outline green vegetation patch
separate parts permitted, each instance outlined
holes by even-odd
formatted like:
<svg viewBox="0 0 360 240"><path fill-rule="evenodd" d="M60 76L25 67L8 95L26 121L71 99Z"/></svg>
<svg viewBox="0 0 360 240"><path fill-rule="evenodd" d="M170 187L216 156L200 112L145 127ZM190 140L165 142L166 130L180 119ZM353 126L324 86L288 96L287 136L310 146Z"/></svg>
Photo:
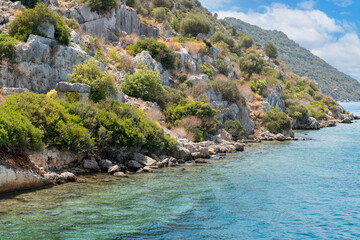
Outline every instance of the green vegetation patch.
<svg viewBox="0 0 360 240"><path fill-rule="evenodd" d="M270 112L265 113L264 120L265 125L266 129L273 133L280 133L284 131L289 130L291 127L291 122L288 116L283 112L279 112L279 110L275 108L272 108Z"/></svg>
<svg viewBox="0 0 360 240"><path fill-rule="evenodd" d="M5 59L13 60L15 58L16 52L16 48L17 40L8 35L9 34L0 33L0 60Z"/></svg>
<svg viewBox="0 0 360 240"><path fill-rule="evenodd" d="M42 36L43 35L38 29L39 26L46 21L49 21L49 23L54 25L55 29L55 37L60 43L64 44L68 44L70 41L70 30L65 23L63 18L57 13L52 10L43 3L39 3L32 9L27 9L10 23L8 30L8 34L20 41L26 42L30 34Z"/></svg>

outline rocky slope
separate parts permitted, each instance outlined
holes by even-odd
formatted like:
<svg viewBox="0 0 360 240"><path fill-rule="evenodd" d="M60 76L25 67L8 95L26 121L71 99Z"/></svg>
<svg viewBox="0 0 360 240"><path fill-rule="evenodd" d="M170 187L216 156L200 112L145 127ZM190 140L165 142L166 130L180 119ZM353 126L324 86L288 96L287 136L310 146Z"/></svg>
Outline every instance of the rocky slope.
<svg viewBox="0 0 360 240"><path fill-rule="evenodd" d="M86 4L79 5L74 1L47 1L50 7L62 15L76 20L81 29L71 29L71 42L67 45L60 44L55 38L53 25L45 22L39 30L43 36L31 35L26 42L17 43L16 62L4 61L0 64L0 81L4 87L3 91L7 94L29 91L39 93L46 93L55 88L56 84L69 79L74 67L91 58L95 58L103 70L115 77L118 92L114 99L140 109L161 126L167 134L177 137L178 146L167 153L151 154L147 152L127 151L123 149L106 148L99 151L80 154L54 149L46 149L42 151L28 151L26 155L33 167L26 172L12 165L0 164L0 191L43 185L50 182L59 183L77 180L74 174L103 171L121 178L131 173L159 171L160 168L177 165L186 162L206 163L203 159L215 154L243 151L246 143L267 140L297 140L291 128L278 133L271 133L265 128L264 119L265 114L271 111L271 106L291 116L293 129L318 129L342 121L351 122L354 117L346 113L341 107L331 108L314 105L315 97L325 98L317 89L312 97L308 93L312 80L302 78L288 71L283 63L275 64L273 60L268 58L261 47L255 46L247 50L242 48L238 55L246 55L248 50L253 52L267 64L263 71L247 79L239 66L239 56L232 54L224 54L224 47L209 43L213 30L207 35L201 34L196 38L190 38L183 41L175 37L180 35L163 24L151 25L145 23L135 10L120 2L111 10L103 14L95 12ZM165 117L166 111L155 102L151 102L125 95L120 88L126 75L137 72L144 66L158 73L161 78L161 84L175 92L184 94L190 99L208 103L216 112L218 122L215 133L206 133L206 141L194 142L194 137L187 126L170 126ZM126 50L127 46L135 44L138 40L153 37L170 48L178 59L175 69L166 69L148 51L142 51L133 56ZM15 10L20 9L21 3L7 2L2 10L7 19L0 21L0 29L6 31L11 20L15 18ZM290 112L290 107L297 104L308 107L309 111L327 111L317 119L308 115L300 120L295 113ZM245 131L238 137L224 130L224 124L229 120L240 122ZM235 99L229 98L229 89L224 91L216 87L217 83L225 85L230 82L236 94ZM227 32L226 27L219 22L212 22L212 27ZM226 75L220 72L218 59L228 71ZM189 117L190 125L203 120ZM185 82L180 81L181 74L187 78Z"/></svg>

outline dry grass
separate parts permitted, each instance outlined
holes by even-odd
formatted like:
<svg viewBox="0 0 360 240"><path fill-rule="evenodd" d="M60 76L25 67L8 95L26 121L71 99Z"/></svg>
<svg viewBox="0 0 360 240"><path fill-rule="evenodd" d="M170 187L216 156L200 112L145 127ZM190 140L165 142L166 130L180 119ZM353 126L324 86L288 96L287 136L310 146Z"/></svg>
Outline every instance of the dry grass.
<svg viewBox="0 0 360 240"><path fill-rule="evenodd" d="M186 130L183 126L177 126L179 127L175 127L171 129L171 135L172 135L177 138L186 138L190 140L191 141L195 141L194 135Z"/></svg>
<svg viewBox="0 0 360 240"><path fill-rule="evenodd" d="M160 110L156 109L150 109L146 112L149 117L150 115L150 118L156 121L161 122L159 121L164 121L165 118L163 114Z"/></svg>
<svg viewBox="0 0 360 240"><path fill-rule="evenodd" d="M119 42L126 47L126 46L131 45L137 44L136 43L140 38L137 34L133 33L129 35L125 34L120 34L119 38Z"/></svg>
<svg viewBox="0 0 360 240"><path fill-rule="evenodd" d="M185 48L192 57L196 56L200 53L201 54L205 54L206 50L206 45L203 43L192 41L186 41L184 45Z"/></svg>
<svg viewBox="0 0 360 240"><path fill-rule="evenodd" d="M160 38L158 39L157 40L157 41L163 43L169 48L174 51L178 51L182 49L183 47L180 43L175 41L174 38L171 38L170 41L164 41L164 40Z"/></svg>
<svg viewBox="0 0 360 240"><path fill-rule="evenodd" d="M207 83L203 81L200 81L195 84L194 84L192 88L188 89L188 90L187 94L191 96L194 100L200 101L208 99L207 98L206 93L208 89L208 85Z"/></svg>
<svg viewBox="0 0 360 240"><path fill-rule="evenodd" d="M200 127L202 124L202 120L199 118L195 116L190 116L182 120L181 121L181 125L186 128L193 128Z"/></svg>
<svg viewBox="0 0 360 240"><path fill-rule="evenodd" d="M23 10L18 10L14 13L14 17L18 17L19 15L23 13Z"/></svg>

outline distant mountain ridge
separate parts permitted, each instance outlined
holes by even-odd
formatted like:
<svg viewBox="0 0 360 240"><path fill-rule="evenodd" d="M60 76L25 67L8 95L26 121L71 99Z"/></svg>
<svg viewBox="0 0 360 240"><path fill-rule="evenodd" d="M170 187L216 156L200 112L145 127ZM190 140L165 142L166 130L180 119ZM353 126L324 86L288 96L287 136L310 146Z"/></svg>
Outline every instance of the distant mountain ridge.
<svg viewBox="0 0 360 240"><path fill-rule="evenodd" d="M323 92L323 93L331 95L336 101L360 101L360 83L353 78L339 71L323 60L313 54L308 50L302 47L294 41L288 38L287 35L280 31L272 30L265 30L257 26L249 24L238 19L232 18L225 18L228 24L236 27L240 31L248 35L252 36L255 41L260 43L264 46L270 42L274 43L278 49L278 59L284 61L289 69L300 76L306 76L318 82L319 85Z"/></svg>

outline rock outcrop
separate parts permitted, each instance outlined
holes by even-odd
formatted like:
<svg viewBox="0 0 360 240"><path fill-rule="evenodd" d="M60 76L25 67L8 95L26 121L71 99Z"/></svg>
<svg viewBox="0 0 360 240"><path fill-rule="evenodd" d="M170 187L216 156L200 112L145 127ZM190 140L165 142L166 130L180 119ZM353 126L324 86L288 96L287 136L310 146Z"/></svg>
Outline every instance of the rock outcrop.
<svg viewBox="0 0 360 240"><path fill-rule="evenodd" d="M292 119L292 129L303 130L319 130L320 128L320 124L316 119L312 117L309 117L303 120L302 120L295 118Z"/></svg>
<svg viewBox="0 0 360 240"><path fill-rule="evenodd" d="M274 90L275 91L271 91L266 98L266 100L270 105L272 107L279 109L280 112L285 112L285 102L283 98L283 89L281 85L277 85Z"/></svg>
<svg viewBox="0 0 360 240"><path fill-rule="evenodd" d="M0 192L9 191L33 187L37 187L45 185L50 183L50 179L39 175L30 171L29 172L21 171L17 171L6 167L2 165L0 165Z"/></svg>
<svg viewBox="0 0 360 240"><path fill-rule="evenodd" d="M21 43L17 45L18 53L17 60L20 64L8 66L0 66L0 83L7 87L25 88L33 92L41 93L45 93L54 88L57 83L61 81L67 81L69 78L69 74L72 73L73 66L81 63L90 58L77 44L71 44L68 46L61 45L55 40L34 35L30 35L26 43Z"/></svg>
<svg viewBox="0 0 360 240"><path fill-rule="evenodd" d="M159 29L155 27L148 26L142 23L134 9L126 7L126 5L119 1L117 5L112 9L105 14L101 15L96 12L92 11L90 7L86 3L80 7L75 6L65 12L65 16L76 19L80 25L82 30L86 33L90 35L100 37L104 37L107 41L112 42L117 42L119 39L119 34L123 32L130 34L134 33L139 36L152 37L160 37Z"/></svg>

